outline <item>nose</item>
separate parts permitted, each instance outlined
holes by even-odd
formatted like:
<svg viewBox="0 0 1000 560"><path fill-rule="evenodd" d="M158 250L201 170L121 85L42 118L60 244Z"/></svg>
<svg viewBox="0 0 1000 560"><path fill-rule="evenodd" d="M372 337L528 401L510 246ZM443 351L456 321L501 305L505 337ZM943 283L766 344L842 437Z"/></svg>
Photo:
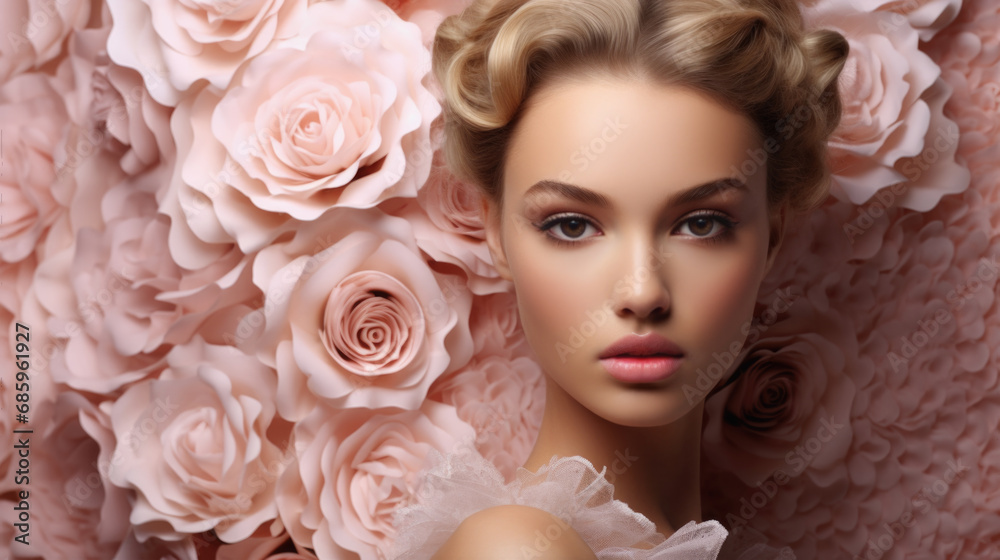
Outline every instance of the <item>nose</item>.
<svg viewBox="0 0 1000 560"><path fill-rule="evenodd" d="M620 316L625 317L632 316L639 319L654 321L663 320L668 316L671 308L671 297L665 278L665 261L666 255L657 249L656 244L634 243L631 249L625 252L626 258L623 269L628 272L616 282L615 289L616 312Z"/></svg>

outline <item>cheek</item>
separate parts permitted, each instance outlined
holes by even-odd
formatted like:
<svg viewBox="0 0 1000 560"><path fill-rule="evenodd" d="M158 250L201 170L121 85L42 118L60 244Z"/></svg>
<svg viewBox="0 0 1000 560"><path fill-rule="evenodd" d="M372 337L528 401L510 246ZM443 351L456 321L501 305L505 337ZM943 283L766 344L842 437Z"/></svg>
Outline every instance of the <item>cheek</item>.
<svg viewBox="0 0 1000 560"><path fill-rule="evenodd" d="M592 271L581 273L578 262L575 267L564 259L554 258L551 250L546 251L536 244L524 243L513 251L507 252L514 282L522 327L526 336L539 358L545 360L545 354L554 352L558 343L570 345L572 332L579 330L588 309L599 307L600 303L597 293L602 280L595 277Z"/></svg>
<svg viewBox="0 0 1000 560"><path fill-rule="evenodd" d="M715 261L700 267L704 274L683 279L683 284L673 291L675 310L684 317L679 321L686 326L687 334L691 340L702 341L716 348L728 348L733 341L743 341L742 326L751 318L759 287L759 281L763 266L759 259L748 258L744 252L739 258Z"/></svg>

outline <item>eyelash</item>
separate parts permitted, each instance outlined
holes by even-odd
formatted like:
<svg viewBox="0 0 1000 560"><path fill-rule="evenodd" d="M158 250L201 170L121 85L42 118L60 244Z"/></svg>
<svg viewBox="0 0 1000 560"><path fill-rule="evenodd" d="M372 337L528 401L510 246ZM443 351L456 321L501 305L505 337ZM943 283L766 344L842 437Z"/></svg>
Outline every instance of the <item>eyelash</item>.
<svg viewBox="0 0 1000 560"><path fill-rule="evenodd" d="M734 227L741 222L732 219L725 214L717 211L707 211L689 216L680 224L683 225L701 218L709 218L722 225L724 229L721 233L707 237L693 236L701 242L713 245L732 239ZM569 246L578 245L582 241L570 241L558 238L548 233L550 229L562 223L572 220L580 220L591 226L596 228L592 221L578 214L568 213L559 213L551 216L539 223L533 225L552 242L560 246Z"/></svg>

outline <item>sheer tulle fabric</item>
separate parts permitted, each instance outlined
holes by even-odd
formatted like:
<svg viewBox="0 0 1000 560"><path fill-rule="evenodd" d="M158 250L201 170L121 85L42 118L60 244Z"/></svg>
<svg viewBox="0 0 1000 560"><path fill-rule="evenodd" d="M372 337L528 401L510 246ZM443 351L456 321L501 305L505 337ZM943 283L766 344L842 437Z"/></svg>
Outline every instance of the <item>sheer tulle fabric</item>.
<svg viewBox="0 0 1000 560"><path fill-rule="evenodd" d="M606 467L599 473L589 461L579 456L555 457L535 473L523 468L517 469L514 480L507 482L496 467L477 452L464 449L444 456L433 450L428 458L430 465L419 482L416 502L397 510L394 520L397 536L391 558L395 560L427 560L438 550L463 520L475 512L498 505L515 504L537 507L563 519L579 534L601 560L715 560L727 536L725 528L717 521L689 522L665 540L650 520L613 497L614 487L604 476Z"/></svg>

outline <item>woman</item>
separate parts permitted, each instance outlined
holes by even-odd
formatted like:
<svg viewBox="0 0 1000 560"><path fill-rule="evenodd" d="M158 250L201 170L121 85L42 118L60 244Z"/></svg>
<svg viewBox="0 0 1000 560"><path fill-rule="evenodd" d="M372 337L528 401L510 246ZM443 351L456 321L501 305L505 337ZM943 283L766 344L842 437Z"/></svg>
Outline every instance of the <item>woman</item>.
<svg viewBox="0 0 1000 560"><path fill-rule="evenodd" d="M848 52L845 39L833 31L803 32L796 4L782 0L516 0L478 3L440 25L434 44L434 72L445 93L446 152L451 169L483 189L487 242L499 273L514 284L523 331L546 376L546 406L536 445L514 481L506 485L483 459L452 453L426 475L435 490L399 513L399 545L404 558L716 558L728 533L718 522L701 520L699 464L705 371L740 352L761 283L771 266L793 214L813 209L826 195L825 142L841 116L835 83Z"/></svg>

